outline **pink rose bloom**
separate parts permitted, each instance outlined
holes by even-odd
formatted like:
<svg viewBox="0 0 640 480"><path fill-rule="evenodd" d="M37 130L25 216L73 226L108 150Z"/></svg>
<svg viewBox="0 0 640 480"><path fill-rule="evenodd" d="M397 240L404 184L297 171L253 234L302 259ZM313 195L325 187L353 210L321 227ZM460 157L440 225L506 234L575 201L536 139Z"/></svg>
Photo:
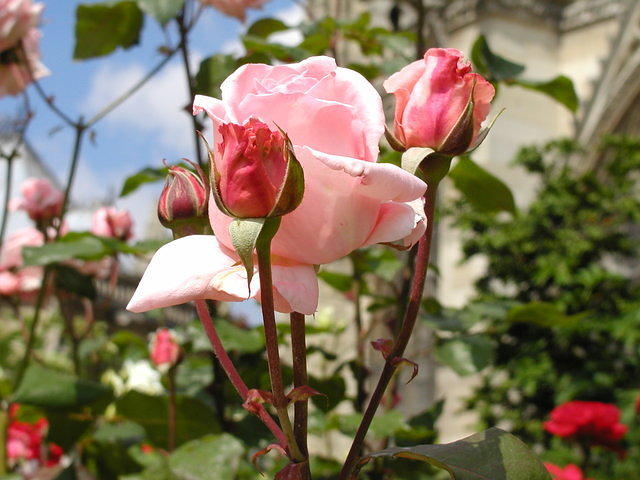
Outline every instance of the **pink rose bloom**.
<svg viewBox="0 0 640 480"><path fill-rule="evenodd" d="M23 38L22 45L22 49L15 48L0 53L3 58L0 62L0 97L8 95L16 95L22 92L33 79L39 79L49 74L49 70L40 62L39 41L42 34L36 29L32 27Z"/></svg>
<svg viewBox="0 0 640 480"><path fill-rule="evenodd" d="M490 109L490 103L495 93L494 87L480 75L471 72L471 64L463 58L463 54L455 49L432 48L427 51L423 60L415 61L390 77L384 83L385 90L395 96L396 102L394 124L396 137L406 148L415 147L427 147L443 153L460 154L475 146L482 122L486 119ZM465 120L463 116L473 93L473 117Z"/></svg>
<svg viewBox="0 0 640 480"><path fill-rule="evenodd" d="M150 357L154 364L159 367L170 367L176 364L180 356L180 348L172 332L166 328L162 328L157 331L152 340L150 346Z"/></svg>
<svg viewBox="0 0 640 480"><path fill-rule="evenodd" d="M60 216L62 209L64 194L53 186L49 180L31 177L25 180L21 186L21 191L22 197L13 199L10 205L11 210L24 210L29 216L33 220L37 222L48 221L55 217Z"/></svg>
<svg viewBox="0 0 640 480"><path fill-rule="evenodd" d="M34 3L30 0L0 0L0 52L18 45L20 41L27 33L30 29L37 26L40 20L40 15L44 7L43 3Z"/></svg>
<svg viewBox="0 0 640 480"><path fill-rule="evenodd" d="M550 463L546 463L544 464L548 471L552 476L552 480L590 480L585 477L582 471L578 466L571 464L567 465L564 469L558 466Z"/></svg>
<svg viewBox="0 0 640 480"><path fill-rule="evenodd" d="M0 253L0 270L5 270L22 266L22 248L26 246L42 246L44 243L44 237L42 233L33 227L28 227L17 231L7 237Z"/></svg>
<svg viewBox="0 0 640 480"><path fill-rule="evenodd" d="M133 234L132 229L134 225L129 212L125 210L118 210L113 207L102 207L95 212L93 216L91 232L96 235L101 236L115 238L124 241L129 240Z"/></svg>
<svg viewBox="0 0 640 480"><path fill-rule="evenodd" d="M313 57L296 64L273 66L254 64L242 66L222 83L222 100L197 95L194 104L194 112L206 111L213 123L214 145L221 143L220 126L228 123L243 124L253 117L271 126L279 126L289 135L297 158L304 169L305 191L300 207L282 217L282 223L272 243L274 298L277 311L311 314L317 309L318 287L314 266L335 261L362 247L378 243L394 243L405 246L420 237L424 231L424 210L408 203L421 198L427 188L423 181L394 165L377 163L379 140L384 131L384 118L380 96L366 79L354 71L336 66L334 58ZM244 268L233 250L228 228L232 219L219 210L214 201L210 201L209 214L215 236L189 236L167 244L155 254L127 308L136 312L183 303L196 299L214 299L224 301L241 301L250 297L259 298L259 276L255 275L248 290Z"/></svg>
<svg viewBox="0 0 640 480"><path fill-rule="evenodd" d="M244 22L246 18L246 10L250 8L254 9L259 8L269 0L200 0L202 4L212 6L224 14L230 16L234 17Z"/></svg>

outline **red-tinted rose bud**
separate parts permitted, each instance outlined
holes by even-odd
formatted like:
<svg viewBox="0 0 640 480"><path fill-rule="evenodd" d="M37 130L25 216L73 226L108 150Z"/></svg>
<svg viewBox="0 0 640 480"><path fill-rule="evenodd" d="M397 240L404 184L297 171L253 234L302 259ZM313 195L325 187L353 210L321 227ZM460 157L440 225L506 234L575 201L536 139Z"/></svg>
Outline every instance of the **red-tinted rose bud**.
<svg viewBox="0 0 640 480"><path fill-rule="evenodd" d="M304 188L302 168L295 158L291 144L284 132L270 129L266 124L253 117L243 124L224 124L219 127L220 141L217 146L217 152L212 161L212 173L216 203L221 210L231 216L238 218L260 218L281 216L295 209L301 201Z"/></svg>
<svg viewBox="0 0 640 480"><path fill-rule="evenodd" d="M170 166L164 188L160 196L157 209L158 217L162 225L172 230L176 238L190 235L211 233L208 217L208 186L199 168L194 166L197 172L178 166Z"/></svg>
<svg viewBox="0 0 640 480"><path fill-rule="evenodd" d="M180 347L171 331L166 328L161 328L155 334L150 344L150 358L157 367L171 367L178 363L181 353Z"/></svg>

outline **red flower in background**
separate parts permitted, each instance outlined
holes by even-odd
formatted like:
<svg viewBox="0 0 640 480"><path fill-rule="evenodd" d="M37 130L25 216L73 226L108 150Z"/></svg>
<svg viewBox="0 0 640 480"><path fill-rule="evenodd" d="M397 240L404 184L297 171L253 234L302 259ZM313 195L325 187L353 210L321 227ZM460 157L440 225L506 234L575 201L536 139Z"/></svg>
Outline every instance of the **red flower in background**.
<svg viewBox="0 0 640 480"><path fill-rule="evenodd" d="M545 463L545 466L551 475L553 480L591 480L585 477L581 469L577 465L570 464L563 468L553 464L549 463Z"/></svg>
<svg viewBox="0 0 640 480"><path fill-rule="evenodd" d="M565 438L575 439L591 445L600 445L620 452L619 443L627 432L627 426L620 423L620 410L615 405L598 402L584 401L571 401L554 408L550 415L550 420L544 423L545 430L554 435Z"/></svg>
<svg viewBox="0 0 640 480"><path fill-rule="evenodd" d="M40 418L35 423L24 422L17 419L20 406L17 404L12 404L9 411L9 417L10 421L7 431L7 437L6 452L10 463L14 464L20 461L29 460L35 460L47 466L54 466L58 464L64 452L62 448L56 444L52 443L47 444L47 448L43 448L43 441L49 428L49 424L46 418Z"/></svg>

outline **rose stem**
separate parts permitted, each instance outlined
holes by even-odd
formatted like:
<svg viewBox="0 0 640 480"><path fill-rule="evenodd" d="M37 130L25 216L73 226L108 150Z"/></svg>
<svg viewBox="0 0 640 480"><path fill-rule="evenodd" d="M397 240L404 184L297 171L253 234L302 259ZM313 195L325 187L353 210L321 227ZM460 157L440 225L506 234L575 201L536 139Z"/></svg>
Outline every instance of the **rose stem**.
<svg viewBox="0 0 640 480"><path fill-rule="evenodd" d="M273 291L270 258L270 239L264 242L260 242L257 249L258 267L260 283L261 301L269 371L273 397L273 403L280 421L280 425L287 438L291 459L297 462L305 462L305 457L300 450L295 439L287 408L288 400L285 395L278 346L278 337L274 311Z"/></svg>
<svg viewBox="0 0 640 480"><path fill-rule="evenodd" d="M339 477L340 480L347 480L356 465L367 432L388 385L396 369L395 360L403 355L415 325L423 293L425 283L433 231L434 218L437 183L430 185L425 196L426 203L425 210L427 221L427 226L424 236L419 240L418 251L415 262L415 270L408 303L403 320L402 327L391 352L388 356L377 384L368 404L355 436Z"/></svg>
<svg viewBox="0 0 640 480"><path fill-rule="evenodd" d="M305 315L298 312L290 313L292 353L293 361L293 375L294 387L300 387L308 384L305 329ZM294 437L303 455L308 458L307 435L308 409L308 399L294 402ZM307 468L305 474L307 478L311 478L307 462Z"/></svg>
<svg viewBox="0 0 640 480"><path fill-rule="evenodd" d="M247 399L248 388L240 376L231 359L224 348L216 330L204 300L196 300L195 303L198 315L212 346L213 351L221 366L234 387L243 401ZM257 405L258 416L269 430L272 432L280 444L285 447L287 443L287 439L282 431L275 422L262 405Z"/></svg>

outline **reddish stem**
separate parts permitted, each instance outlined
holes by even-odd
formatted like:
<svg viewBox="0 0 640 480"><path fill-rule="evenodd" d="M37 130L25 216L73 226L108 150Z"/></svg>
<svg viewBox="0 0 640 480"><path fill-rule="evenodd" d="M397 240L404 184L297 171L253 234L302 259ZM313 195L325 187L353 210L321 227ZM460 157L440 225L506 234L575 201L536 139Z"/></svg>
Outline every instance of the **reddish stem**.
<svg viewBox="0 0 640 480"><path fill-rule="evenodd" d="M421 302L426 279L433 229L437 183L430 185L425 196L426 200L425 211L427 219L427 228L424 236L420 239L415 264L415 270L408 303L403 320L402 327L391 352L388 356L377 384L365 411L338 479L343 480L349 479L357 463L368 430L387 387L393 376L397 367L395 360L402 357L415 325Z"/></svg>
<svg viewBox="0 0 640 480"><path fill-rule="evenodd" d="M213 323L204 300L196 300L195 303L198 315L212 346L215 355L227 376L243 401L247 399L248 388L240 376L229 356L224 348ZM284 449L287 445L287 439L282 431L273 419L262 405L257 405L258 416L265 425L273 434Z"/></svg>
<svg viewBox="0 0 640 480"><path fill-rule="evenodd" d="M290 315L291 329L291 337L293 364L293 375L294 387L300 387L308 384L307 363L306 335L305 328L305 315L298 312L292 312ZM294 416L293 431L295 439L303 455L308 458L308 448L307 444L308 426L308 399L294 402ZM308 461L303 472L305 476L304 480L311 479Z"/></svg>

